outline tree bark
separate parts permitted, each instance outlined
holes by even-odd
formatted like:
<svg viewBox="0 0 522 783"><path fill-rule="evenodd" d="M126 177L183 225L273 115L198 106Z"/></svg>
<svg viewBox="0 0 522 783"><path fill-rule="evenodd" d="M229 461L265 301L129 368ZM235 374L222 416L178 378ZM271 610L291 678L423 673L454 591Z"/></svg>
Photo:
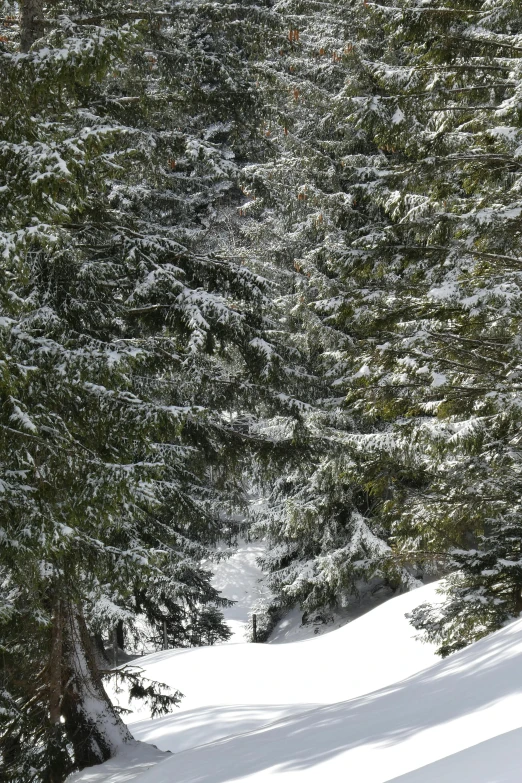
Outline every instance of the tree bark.
<svg viewBox="0 0 522 783"><path fill-rule="evenodd" d="M43 0L20 0L20 16L21 38L20 48L22 52L28 52L34 42L43 36L45 31L45 21L43 9Z"/></svg>
<svg viewBox="0 0 522 783"><path fill-rule="evenodd" d="M514 589L514 593L515 615L518 616L522 611L522 590L520 585L517 585Z"/></svg>
<svg viewBox="0 0 522 783"><path fill-rule="evenodd" d="M116 627L116 635L118 647L123 651L124 650L125 638L124 625L122 620L119 620Z"/></svg>
<svg viewBox="0 0 522 783"><path fill-rule="evenodd" d="M117 633L117 629L115 626L112 630L112 642L113 660L112 662L114 666L118 666L118 648Z"/></svg>
<svg viewBox="0 0 522 783"><path fill-rule="evenodd" d="M62 683L63 632L63 619L62 602L57 598L53 618L51 648L51 652L49 664L49 714L51 723L55 726L60 725L61 711Z"/></svg>
<svg viewBox="0 0 522 783"><path fill-rule="evenodd" d="M96 657L98 658L99 668L107 668L111 661L109 656L105 649L104 641L102 636L100 632L93 634L92 639Z"/></svg>
<svg viewBox="0 0 522 783"><path fill-rule="evenodd" d="M114 756L122 745L133 741L132 735L115 710L104 689L97 665L93 645L81 609L78 605L63 602L63 693L61 707L61 713L65 720L64 728L67 736L73 747L76 765L81 769L101 763Z"/></svg>

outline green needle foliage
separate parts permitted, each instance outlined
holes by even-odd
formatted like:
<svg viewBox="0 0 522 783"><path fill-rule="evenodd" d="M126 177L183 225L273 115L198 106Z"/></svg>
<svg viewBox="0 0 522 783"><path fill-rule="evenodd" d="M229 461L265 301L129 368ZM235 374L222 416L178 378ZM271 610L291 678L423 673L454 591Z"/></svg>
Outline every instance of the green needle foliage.
<svg viewBox="0 0 522 783"><path fill-rule="evenodd" d="M367 246L384 214L381 205L366 197L366 185L380 153L372 132L348 121L354 94L371 95L375 85L368 60L377 58L386 46L383 32L360 4L304 2L279 2L277 6L286 27L259 67L268 112L264 127L267 144L265 159L244 167L243 241L250 256L277 286L278 330L295 356L297 397L302 401L300 428L290 436L287 422L279 419L266 422L267 431L287 445L284 469L270 473L265 486L267 499L258 516L256 529L267 538L268 550L262 560L274 596L268 612L299 602L305 611L342 604L357 595L384 585L394 589L415 584L413 570L390 558L390 524L382 509L389 498L393 472L379 453L373 455L371 464L362 469L368 436L385 430L387 421L345 402L352 378L357 377L360 340L367 339L367 306L360 297L371 299L371 284L366 276L368 257Z"/></svg>
<svg viewBox="0 0 522 783"><path fill-rule="evenodd" d="M179 4L174 11L152 4L143 8L60 3L49 6L22 3L22 27L6 3L0 54L0 237L1 485L0 530L2 727L1 738L3 773L11 781L60 781L69 770L105 760L132 738L104 693L91 637L123 620L132 630L135 614L144 613L157 630L165 619L175 638L179 613L190 616L195 639L211 642L226 635L218 608L222 603L201 563L218 538L233 538L238 527L230 513L242 503L241 456L250 442L240 420L260 402L256 378L264 371L263 398L271 405L277 368L266 363L264 350L266 281L243 265L226 244L240 160L255 153L259 100L245 55L260 48L259 19L269 18L262 6ZM160 710L179 700L157 695ZM150 687L133 683L134 692L151 696Z"/></svg>
<svg viewBox="0 0 522 783"><path fill-rule="evenodd" d="M373 588L406 589L423 573L451 572L442 608L422 607L412 619L446 654L493 630L521 611L520 527L521 123L520 109L522 34L520 6L512 0L378 4L281 0L270 2L180 2L175 5L24 0L19 7L3 1L0 36L0 635L1 774L11 781L62 781L70 770L107 759L132 738L104 692L93 640L118 625L133 634L138 614L145 617L158 644L211 644L227 635L208 567L216 541L234 541L248 498L260 491L253 531L267 540L263 562L273 594L259 628L265 633L280 609L298 603L306 610L337 606ZM131 693L152 699L152 710L166 709L180 698L135 679Z"/></svg>
<svg viewBox="0 0 522 783"><path fill-rule="evenodd" d="M516 3L423 4L422 8L408 2L374 10L387 44L380 62L367 62L376 86L372 98L353 95L350 122L372 134L380 152L365 188L366 198L379 207L385 217L365 243L366 275L372 294L357 300L367 324L366 336L358 342L359 369L365 380L353 384L348 398L356 408L391 421L388 451L391 459L418 474L389 499L393 535L398 552L424 560L434 559L459 572L448 581L448 603L440 610L416 612L415 624L440 643L444 655L495 629L520 610L519 455L520 293L520 181L518 160L520 141L520 10Z"/></svg>

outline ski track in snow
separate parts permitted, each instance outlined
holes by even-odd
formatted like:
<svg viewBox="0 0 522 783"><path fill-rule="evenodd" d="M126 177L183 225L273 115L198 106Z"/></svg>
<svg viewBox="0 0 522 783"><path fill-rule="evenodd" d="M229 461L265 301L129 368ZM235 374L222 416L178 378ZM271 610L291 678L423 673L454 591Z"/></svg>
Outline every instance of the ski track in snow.
<svg viewBox="0 0 522 783"><path fill-rule="evenodd" d="M141 709L126 718L138 742L107 764L73 775L69 783L265 783L315 783L319 780L333 783L521 783L522 771L522 619L442 662L435 656L433 647L420 642L404 615L422 602L438 600L435 583L390 600L344 626L305 641L284 641L314 630L299 628L299 613L292 613L275 633L274 644L231 643L209 647L155 653L137 661L148 676L176 687L186 694L178 711L154 720ZM219 586L227 597L239 596L238 605L226 611L237 640L242 638L252 602L261 590L253 545L244 545L233 561L219 565Z"/></svg>

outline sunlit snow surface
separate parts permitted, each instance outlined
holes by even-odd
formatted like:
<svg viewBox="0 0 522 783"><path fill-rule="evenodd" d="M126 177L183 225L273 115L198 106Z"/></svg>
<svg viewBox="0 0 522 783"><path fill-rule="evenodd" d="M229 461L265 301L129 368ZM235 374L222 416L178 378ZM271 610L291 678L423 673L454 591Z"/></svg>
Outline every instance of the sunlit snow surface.
<svg viewBox="0 0 522 783"><path fill-rule="evenodd" d="M233 781L253 783L345 783L519 783L522 779L522 621L517 621L494 635L442 662L434 656L433 649L414 639L415 633L403 615L421 602L436 599L436 585L430 585L392 599L341 628L309 640L287 643L256 645L244 643L153 654L139 661L147 675L179 687L186 695L177 713L152 721L144 714L129 715L130 727L137 739L174 752L145 771L144 766L153 762L140 757L140 746L134 746L135 761L124 757L74 777L75 783L226 783Z"/></svg>
<svg viewBox="0 0 522 783"><path fill-rule="evenodd" d="M261 541L248 542L241 542L236 552L229 558L220 562L214 568L213 586L219 590L224 597L235 601L234 605L225 609L224 613L228 624L232 631L232 635L228 643L244 642L247 627L252 609L264 595L268 594L268 590L264 583L263 574L257 563L257 558L264 554L264 546Z"/></svg>

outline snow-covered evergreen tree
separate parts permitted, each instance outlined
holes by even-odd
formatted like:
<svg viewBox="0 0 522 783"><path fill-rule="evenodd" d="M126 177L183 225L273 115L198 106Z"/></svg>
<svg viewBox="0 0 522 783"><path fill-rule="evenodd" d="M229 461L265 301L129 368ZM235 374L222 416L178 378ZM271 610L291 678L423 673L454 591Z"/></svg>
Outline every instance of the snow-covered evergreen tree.
<svg viewBox="0 0 522 783"><path fill-rule="evenodd" d="M33 1L22 4L21 31L15 8L4 2L0 63L0 112L1 394L2 495L0 531L2 719L0 746L5 774L11 781L61 780L70 769L104 760L132 738L105 695L90 636L143 610L160 617L171 606L202 607L194 619L211 638L218 619L206 605L220 602L200 564L217 537L234 534L226 511L239 502L242 487L233 472L246 437L236 413L251 410L259 395L252 380L266 364L262 307L267 284L229 254L217 252L214 235L222 237L221 209L234 200L235 156L244 156L255 138L257 94L244 59L250 45L260 46L261 35L248 25L264 12L259 6L177 4L175 11L151 4L140 8L77 3L44 5ZM264 374L264 395L270 397L271 367Z"/></svg>
<svg viewBox="0 0 522 783"><path fill-rule="evenodd" d="M451 550L451 561L452 573L446 578L443 590L446 595L446 601L440 606L421 605L411 614L410 619L415 627L424 631L426 639L439 645L437 650L443 657L458 650L498 629L509 620L519 615L522 610L522 531L519 512L500 514L486 526L486 531L478 539L476 549Z"/></svg>
<svg viewBox="0 0 522 783"><path fill-rule="evenodd" d="M358 342L365 329L356 301L369 286L363 271L367 256L363 244L382 216L381 206L364 197L364 183L379 151L372 134L347 121L354 90L370 96L374 88L373 73L367 62L383 49L384 35L366 9L355 3L324 4L283 2L277 4L284 26L280 40L258 68L267 99L266 160L247 166L243 172L245 203L241 206L244 222L244 241L248 251L277 284L278 334L294 352L296 393L302 401L300 425L297 430L281 419L266 422L266 429L285 451L283 459L268 476L267 503L261 508L256 529L267 537L268 549L263 561L274 596L274 607L299 602L306 610L338 604L364 587L385 582L395 587L410 584L413 578L400 562L390 562L388 518L380 512L389 495L391 476L382 473L383 460L374 455L372 468L361 471L361 437L384 428L379 422L365 420L345 400L349 379L357 373Z"/></svg>
<svg viewBox="0 0 522 783"><path fill-rule="evenodd" d="M496 628L507 616L520 612L519 539L517 518L519 514L520 344L520 186L519 165L520 17L514 3L418 4L409 2L370 10L388 42L379 61L367 62L376 85L373 96L352 94L350 122L372 135L380 151L372 170L368 168L367 198L381 209L383 217L364 241L366 294L356 299L362 338L359 342L359 380L350 384L349 398L356 411L391 422L388 443L374 436L372 445L382 448L409 475L401 491L391 494L389 506L396 549L406 557L440 559L460 572L449 580L447 607L416 614L415 623L441 642L441 653L447 653Z"/></svg>
<svg viewBox="0 0 522 783"><path fill-rule="evenodd" d="M280 6L288 27L287 39L263 67L270 90L272 118L265 130L273 153L264 164L245 169L245 233L280 284L283 330L302 360L303 427L289 452L286 469L272 485L271 500L259 528L268 534L269 548L264 563L279 601L299 599L306 607L334 601L344 589L352 589L360 577L379 574L394 584L408 584L413 569L450 569L449 548L473 546L494 519L507 519L517 506L518 356L519 300L516 246L519 215L517 166L518 24L512 4L417 5L407 2L392 6L315 9L287 4Z"/></svg>

